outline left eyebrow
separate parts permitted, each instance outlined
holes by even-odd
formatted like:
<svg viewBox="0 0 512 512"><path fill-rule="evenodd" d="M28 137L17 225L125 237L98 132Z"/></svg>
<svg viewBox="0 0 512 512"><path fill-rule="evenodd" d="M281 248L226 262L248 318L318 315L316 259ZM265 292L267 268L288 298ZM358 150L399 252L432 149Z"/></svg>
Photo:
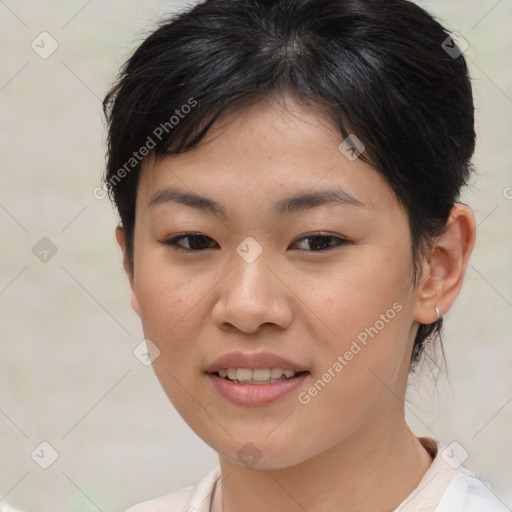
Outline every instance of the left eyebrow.
<svg viewBox="0 0 512 512"><path fill-rule="evenodd" d="M362 208L368 208L362 202L347 192L340 188L330 189L313 192L299 193L291 197L280 200L275 203L274 207L277 213L281 214L302 211L327 204L336 204L356 206ZM181 191L175 188L166 188L153 196L149 203L150 207L169 202L175 202L193 208L205 211L227 218L226 207L220 203L210 198L204 197L193 193Z"/></svg>
<svg viewBox="0 0 512 512"><path fill-rule="evenodd" d="M340 188L328 189L307 193L301 193L289 198L278 201L275 206L276 210L280 213L287 213L301 211L312 208L331 203L356 206L363 208L368 208L362 202L347 192Z"/></svg>

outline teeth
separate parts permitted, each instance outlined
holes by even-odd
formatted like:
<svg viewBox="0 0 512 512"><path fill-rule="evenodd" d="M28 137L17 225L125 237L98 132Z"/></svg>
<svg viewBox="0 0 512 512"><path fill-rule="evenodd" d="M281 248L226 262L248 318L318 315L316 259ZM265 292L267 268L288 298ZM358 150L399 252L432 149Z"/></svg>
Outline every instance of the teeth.
<svg viewBox="0 0 512 512"><path fill-rule="evenodd" d="M247 380L252 380L252 375L253 371L250 369L244 369L240 368L236 370L236 379L240 381ZM228 369L228 373L229 375L229 371Z"/></svg>
<svg viewBox="0 0 512 512"><path fill-rule="evenodd" d="M271 373L270 369L256 369L252 371L252 380L261 381L265 381L270 379L270 375Z"/></svg>
<svg viewBox="0 0 512 512"><path fill-rule="evenodd" d="M263 382L271 383L280 380L284 380L295 376L295 372L291 370L284 370L280 368L253 369L243 368L223 368L218 371L219 376L222 378L228 378L229 380L247 383L248 382L256 383Z"/></svg>
<svg viewBox="0 0 512 512"><path fill-rule="evenodd" d="M277 368L272 368L270 371L270 377L274 379L280 378L282 376L283 372L281 369Z"/></svg>

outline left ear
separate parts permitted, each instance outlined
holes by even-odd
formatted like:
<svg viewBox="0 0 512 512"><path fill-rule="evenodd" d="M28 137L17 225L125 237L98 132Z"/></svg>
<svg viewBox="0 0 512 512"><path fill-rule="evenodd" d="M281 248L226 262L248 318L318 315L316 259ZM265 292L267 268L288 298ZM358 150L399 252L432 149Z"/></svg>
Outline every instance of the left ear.
<svg viewBox="0 0 512 512"><path fill-rule="evenodd" d="M475 219L472 210L465 205L458 203L451 210L447 223L443 231L435 240L432 246L429 259L424 263L421 279L416 292L416 301L414 309L414 320L422 324L429 324L435 322L438 318L434 307L437 307L441 316L448 311L460 291L469 259L475 243L476 231Z"/></svg>

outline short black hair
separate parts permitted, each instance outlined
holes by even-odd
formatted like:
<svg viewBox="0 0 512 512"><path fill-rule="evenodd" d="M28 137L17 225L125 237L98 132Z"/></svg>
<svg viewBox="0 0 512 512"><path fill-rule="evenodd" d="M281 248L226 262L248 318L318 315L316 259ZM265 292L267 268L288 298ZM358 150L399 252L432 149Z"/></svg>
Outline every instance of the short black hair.
<svg viewBox="0 0 512 512"><path fill-rule="evenodd" d="M145 39L125 64L116 83L105 97L103 105L108 125L108 161L104 181L117 208L126 234L128 258L133 265L133 241L137 184L142 161L150 150L158 157L190 150L197 146L219 116L273 92L293 94L300 102L325 113L340 132L340 140L354 134L367 149L359 156L384 176L408 214L414 266L413 284L417 283L420 258L428 244L441 232L472 171L471 158L475 148L474 109L471 84L465 59L449 32L424 9L407 0L206 0L165 21ZM439 336L442 324L441 319L431 324L420 325L414 344L411 367L415 366L427 342Z"/></svg>

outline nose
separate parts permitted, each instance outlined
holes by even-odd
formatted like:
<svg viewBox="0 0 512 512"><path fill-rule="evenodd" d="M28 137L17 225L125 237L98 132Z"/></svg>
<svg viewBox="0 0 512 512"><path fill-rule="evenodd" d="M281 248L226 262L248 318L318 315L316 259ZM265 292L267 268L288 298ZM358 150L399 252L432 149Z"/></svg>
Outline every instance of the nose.
<svg viewBox="0 0 512 512"><path fill-rule="evenodd" d="M293 294L286 285L286 276L281 274L262 254L257 260L250 263L235 255L232 268L221 282L216 301L212 311L212 319L220 330L238 330L248 334L255 334L266 324L271 324L283 329L289 326L293 318L292 298Z"/></svg>

